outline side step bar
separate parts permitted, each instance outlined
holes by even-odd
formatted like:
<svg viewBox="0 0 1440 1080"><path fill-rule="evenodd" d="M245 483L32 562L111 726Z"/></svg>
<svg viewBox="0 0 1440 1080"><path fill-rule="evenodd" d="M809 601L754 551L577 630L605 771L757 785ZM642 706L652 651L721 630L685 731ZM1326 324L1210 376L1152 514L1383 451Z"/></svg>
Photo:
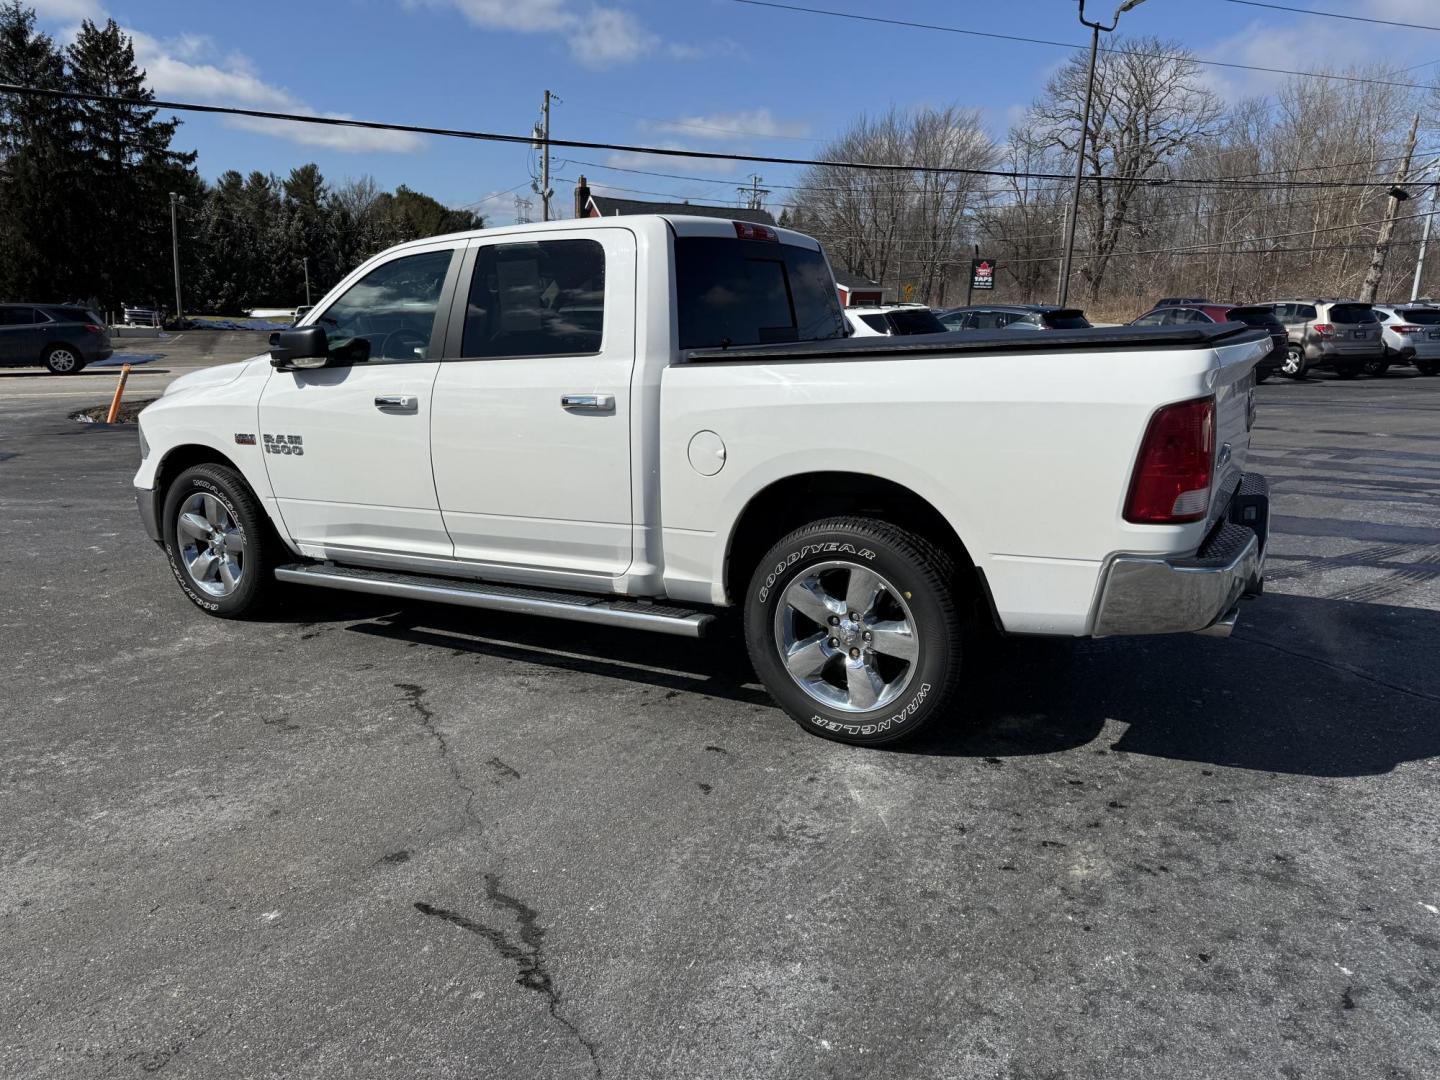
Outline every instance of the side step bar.
<svg viewBox="0 0 1440 1080"><path fill-rule="evenodd" d="M715 616L711 613L647 601L568 592L543 590L455 579L319 564L297 563L278 567L274 573L278 580L414 600L420 600L528 615L554 617L579 622L624 627L693 638L701 637Z"/></svg>

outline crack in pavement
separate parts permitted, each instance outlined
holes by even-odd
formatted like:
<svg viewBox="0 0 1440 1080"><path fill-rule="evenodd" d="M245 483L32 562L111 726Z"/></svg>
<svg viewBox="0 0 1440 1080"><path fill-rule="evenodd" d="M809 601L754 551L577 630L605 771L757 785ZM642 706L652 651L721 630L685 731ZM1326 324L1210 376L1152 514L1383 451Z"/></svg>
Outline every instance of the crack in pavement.
<svg viewBox="0 0 1440 1080"><path fill-rule="evenodd" d="M545 929L538 923L538 913L516 897L501 891L499 875L488 872L485 876L486 899L492 904L512 912L519 927L519 943L513 941L502 931L460 913L417 900L413 906L422 914L441 919L482 938L504 959L517 965L516 985L544 995L549 1015L571 1033L588 1053L597 1080L603 1076L596 1043L586 1037L574 1023L561 1012L561 995L546 965L544 950Z"/></svg>
<svg viewBox="0 0 1440 1080"><path fill-rule="evenodd" d="M446 765L454 783L465 795L463 810L466 817L475 825L482 825L474 811L473 804L477 794L476 789L466 781L452 753L448 740L434 723L434 712L422 701L427 690L417 684L407 683L397 683L393 686L404 694L405 702L418 717L420 726L437 742L439 756Z"/></svg>

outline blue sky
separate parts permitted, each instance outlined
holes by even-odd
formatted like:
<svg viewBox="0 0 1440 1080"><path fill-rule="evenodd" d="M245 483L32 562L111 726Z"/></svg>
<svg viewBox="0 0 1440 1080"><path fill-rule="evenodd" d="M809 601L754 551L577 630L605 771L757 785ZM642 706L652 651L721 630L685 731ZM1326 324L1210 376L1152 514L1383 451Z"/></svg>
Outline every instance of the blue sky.
<svg viewBox="0 0 1440 1080"><path fill-rule="evenodd" d="M249 0L33 0L45 29L64 40L83 17L113 17L136 37L137 51L160 97L514 133L526 133L537 118L543 88L560 95L551 122L556 137L808 156L860 112L952 102L978 109L997 138L1067 55L1060 49L841 20L712 0ZM514 194L528 194L532 166L523 147L218 119L187 114L177 143L199 151L199 170L209 179L228 168L281 172L313 159L332 181L368 173L386 188L405 183L453 205L477 205L495 224L514 220ZM1440 60L1440 32L1396 30L1210 0L1148 0L1122 18L1122 31L1178 39L1203 57L1304 68L1384 61L1402 66ZM733 202L750 166L630 158L601 151L558 151L555 188L561 206L569 206L573 178L585 172L597 188L631 188L718 203ZM879 5L851 0L807 0L810 6L1079 43L1087 40L1071 0L916 0ZM1286 0L1290 5L1440 25L1438 0ZM1275 89L1270 76L1209 69L1215 88L1231 98ZM754 166L771 186L794 182L794 168ZM598 167L607 163L687 176L673 180ZM1440 71L1439 63L1412 72L1418 82ZM1088 6L1107 16L1116 0Z"/></svg>

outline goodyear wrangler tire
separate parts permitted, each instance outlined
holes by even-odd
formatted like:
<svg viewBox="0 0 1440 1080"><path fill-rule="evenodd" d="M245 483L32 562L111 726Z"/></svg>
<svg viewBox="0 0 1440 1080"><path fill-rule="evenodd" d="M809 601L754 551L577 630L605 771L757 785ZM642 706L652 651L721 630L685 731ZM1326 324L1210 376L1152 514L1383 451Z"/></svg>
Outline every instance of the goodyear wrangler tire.
<svg viewBox="0 0 1440 1080"><path fill-rule="evenodd" d="M920 536L873 519L845 517L817 521L790 533L766 553L750 581L745 603L745 638L751 660L768 691L803 728L823 737L858 745L890 744L912 737L952 707L961 667L965 623L962 591L952 559Z"/></svg>
<svg viewBox="0 0 1440 1080"><path fill-rule="evenodd" d="M200 464L183 471L167 489L162 516L162 534L168 562L183 592L195 605L215 616L232 618L256 614L266 607L279 588L273 574L278 548L260 506L243 478L232 468L216 464Z"/></svg>

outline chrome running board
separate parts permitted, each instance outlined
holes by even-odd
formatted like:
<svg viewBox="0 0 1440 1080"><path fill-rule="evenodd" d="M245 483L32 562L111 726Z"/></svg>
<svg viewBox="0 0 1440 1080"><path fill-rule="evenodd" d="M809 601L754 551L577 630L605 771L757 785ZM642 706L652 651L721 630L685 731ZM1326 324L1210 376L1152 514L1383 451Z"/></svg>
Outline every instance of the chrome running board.
<svg viewBox="0 0 1440 1080"><path fill-rule="evenodd" d="M560 618L578 622L623 627L693 638L701 637L716 615L711 613L643 600L528 588L421 575L318 564L298 563L278 567L275 572L277 580L406 599L427 601L528 615Z"/></svg>

